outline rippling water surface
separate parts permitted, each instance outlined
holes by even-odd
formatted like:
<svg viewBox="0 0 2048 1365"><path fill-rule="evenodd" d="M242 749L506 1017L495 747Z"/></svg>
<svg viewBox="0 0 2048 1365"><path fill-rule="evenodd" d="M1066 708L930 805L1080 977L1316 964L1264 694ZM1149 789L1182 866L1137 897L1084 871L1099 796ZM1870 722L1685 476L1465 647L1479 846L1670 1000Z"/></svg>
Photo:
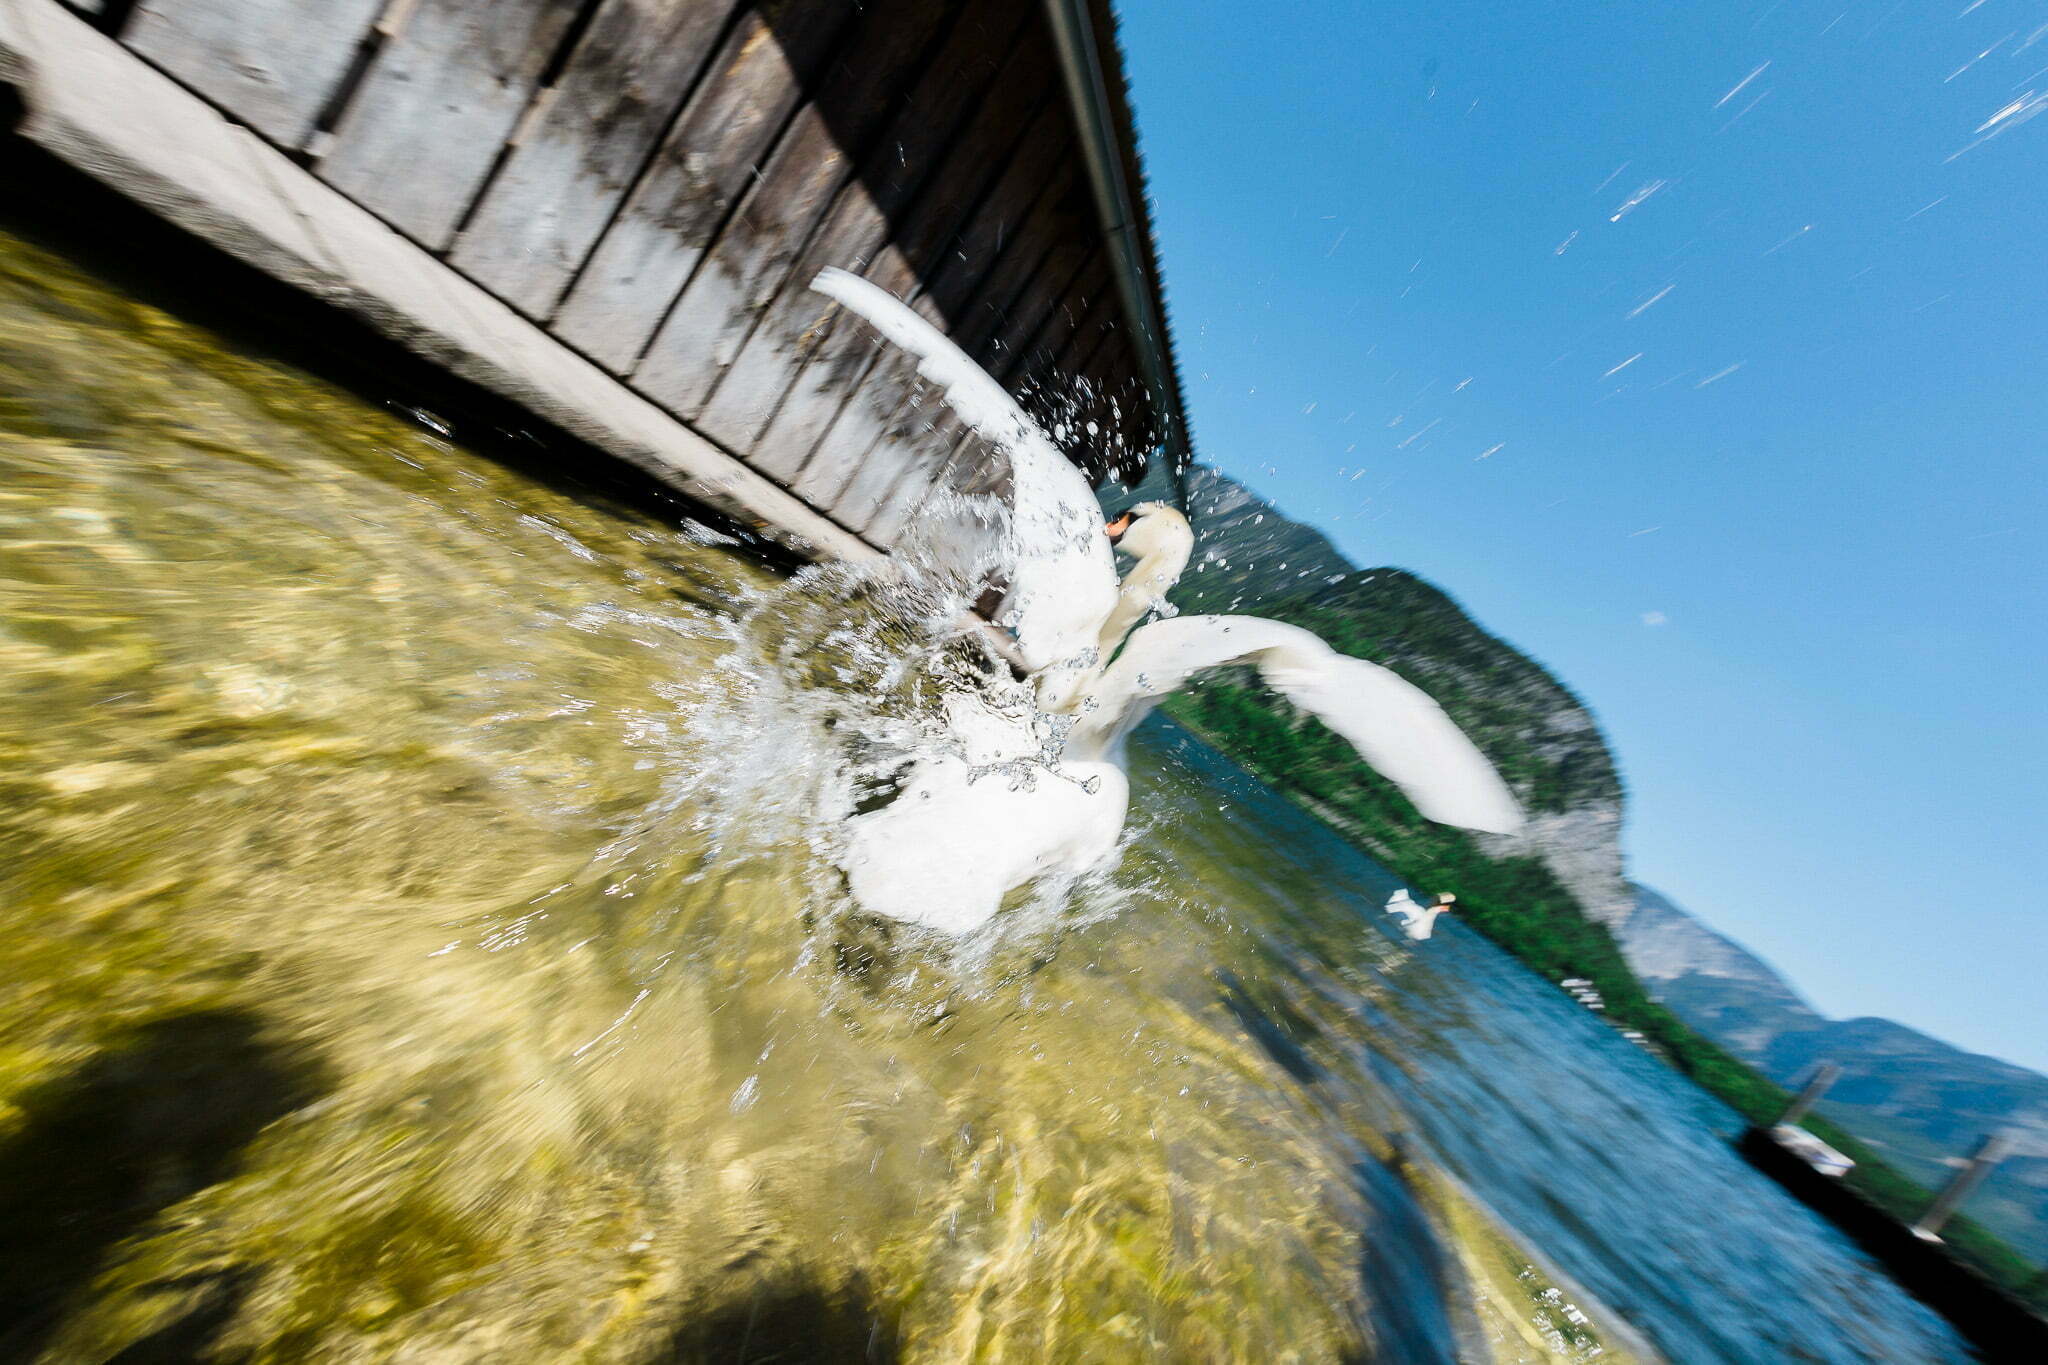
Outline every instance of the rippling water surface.
<svg viewBox="0 0 2048 1365"><path fill-rule="evenodd" d="M947 945L860 921L829 861L834 815L862 797L874 757L963 666L874 585L827 573L780 579L707 534L534 481L345 392L224 344L9 238L0 246L0 1247L0 1357L38 1359L402 1360L1617 1360L1943 1360L1967 1358L1945 1329L1725 1149L1734 1121L1550 988L1454 926L1414 952L1378 931L1391 877L1164 723L1140 733L1132 836L1112 874L1019 899L984 940Z"/></svg>

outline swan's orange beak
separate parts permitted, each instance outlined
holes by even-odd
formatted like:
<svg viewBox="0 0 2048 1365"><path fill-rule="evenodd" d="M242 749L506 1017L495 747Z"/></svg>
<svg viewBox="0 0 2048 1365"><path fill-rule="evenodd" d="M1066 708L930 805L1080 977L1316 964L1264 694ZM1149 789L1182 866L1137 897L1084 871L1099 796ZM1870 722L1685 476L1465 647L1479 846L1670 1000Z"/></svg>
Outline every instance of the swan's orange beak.
<svg viewBox="0 0 2048 1365"><path fill-rule="evenodd" d="M1105 531L1112 544L1116 544L1129 528L1133 520L1133 513L1127 512L1115 520L1105 524Z"/></svg>

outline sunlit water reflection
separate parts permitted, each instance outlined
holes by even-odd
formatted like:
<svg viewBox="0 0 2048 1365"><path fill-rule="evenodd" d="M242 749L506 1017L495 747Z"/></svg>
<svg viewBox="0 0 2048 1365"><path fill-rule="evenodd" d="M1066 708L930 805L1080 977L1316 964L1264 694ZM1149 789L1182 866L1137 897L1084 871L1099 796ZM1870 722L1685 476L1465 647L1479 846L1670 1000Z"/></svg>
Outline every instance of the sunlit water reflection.
<svg viewBox="0 0 2048 1365"><path fill-rule="evenodd" d="M933 647L876 588L832 573L781 580L706 534L539 484L329 386L221 344L20 244L0 240L0 878L0 1355L101 1361L128 1347L214 1359L1432 1360L1621 1358L1438 1170L1454 1172L1532 1243L1680 1360L1961 1359L1943 1328L1725 1150L1731 1119L1554 992L1454 926L1412 953L1374 922L1392 878L1182 734L1155 721L1134 746L1134 829L1112 874L1019 900L985 939L951 946L859 920L829 859L834 815L862 796L864 770L961 659Z"/></svg>

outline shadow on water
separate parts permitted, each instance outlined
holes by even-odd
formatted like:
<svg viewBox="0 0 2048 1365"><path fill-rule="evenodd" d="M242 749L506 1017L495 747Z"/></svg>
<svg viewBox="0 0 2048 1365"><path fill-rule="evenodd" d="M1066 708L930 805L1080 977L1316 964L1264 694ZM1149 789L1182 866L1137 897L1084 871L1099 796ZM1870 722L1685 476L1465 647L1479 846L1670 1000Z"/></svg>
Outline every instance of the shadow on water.
<svg viewBox="0 0 2048 1365"><path fill-rule="evenodd" d="M1399 1169L1367 1158L1353 1165L1354 1180L1365 1212L1365 1248L1359 1274L1370 1290L1366 1299L1374 1352L1352 1358L1359 1365L1366 1361L1433 1362L1463 1359L1448 1305L1454 1273L1433 1225ZM1320 1031L1315 1024L1281 1002L1255 1003L1245 982L1227 970L1218 970L1219 999L1267 1056L1296 1081L1308 1086L1320 1085L1329 1074L1307 1051L1307 1045Z"/></svg>
<svg viewBox="0 0 2048 1365"><path fill-rule="evenodd" d="M1453 1361L1463 1359L1448 1307L1452 1271L1429 1220L1398 1170L1370 1159L1354 1165L1354 1176L1369 1213L1369 1232L1360 1272L1371 1287L1369 1317L1382 1359L1405 1361Z"/></svg>
<svg viewBox="0 0 2048 1365"><path fill-rule="evenodd" d="M167 1208L236 1172L242 1150L269 1124L312 1099L320 1087L310 1066L281 1054L252 1015L225 1009L179 1015L136 1027L75 1070L18 1098L26 1123L0 1150L0 1360L32 1360L60 1321L66 1303L96 1276L108 1253ZM192 1287L196 1302L182 1318L132 1346L118 1358L128 1364L194 1358L232 1318L247 1285L231 1272Z"/></svg>
<svg viewBox="0 0 2048 1365"><path fill-rule="evenodd" d="M1244 982L1233 973L1219 969L1216 974L1220 1000L1267 1056L1296 1080L1304 1084L1313 1084L1322 1080L1327 1073L1308 1053L1304 1044L1317 1033L1316 1026L1278 1001L1254 1003Z"/></svg>
<svg viewBox="0 0 2048 1365"><path fill-rule="evenodd" d="M672 1338L664 1359L683 1365L892 1365L901 1358L895 1326L860 1282L829 1289L803 1278L761 1285L752 1295L740 1296L688 1324Z"/></svg>
<svg viewBox="0 0 2048 1365"><path fill-rule="evenodd" d="M182 1281L166 1286L196 1295L196 1301L180 1318L130 1344L108 1359L108 1365L183 1365L202 1360L214 1365L238 1365L249 1358L245 1352L224 1354L216 1348L216 1339L232 1322L256 1277L251 1271L225 1273L195 1281Z"/></svg>

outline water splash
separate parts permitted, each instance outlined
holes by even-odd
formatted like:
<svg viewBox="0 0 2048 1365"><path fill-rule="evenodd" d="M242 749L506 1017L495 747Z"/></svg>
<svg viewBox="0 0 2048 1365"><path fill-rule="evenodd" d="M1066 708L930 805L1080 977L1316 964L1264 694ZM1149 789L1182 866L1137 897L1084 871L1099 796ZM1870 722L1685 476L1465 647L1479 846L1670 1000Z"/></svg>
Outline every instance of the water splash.
<svg viewBox="0 0 2048 1365"><path fill-rule="evenodd" d="M1767 60L1754 68L1716 101L1712 107L1717 110L1727 104L1768 69L1772 62Z"/></svg>
<svg viewBox="0 0 2048 1365"><path fill-rule="evenodd" d="M1667 187L1670 182L1665 179L1657 179L1645 183L1630 195L1609 217L1609 223L1616 223L1639 207L1658 192Z"/></svg>

